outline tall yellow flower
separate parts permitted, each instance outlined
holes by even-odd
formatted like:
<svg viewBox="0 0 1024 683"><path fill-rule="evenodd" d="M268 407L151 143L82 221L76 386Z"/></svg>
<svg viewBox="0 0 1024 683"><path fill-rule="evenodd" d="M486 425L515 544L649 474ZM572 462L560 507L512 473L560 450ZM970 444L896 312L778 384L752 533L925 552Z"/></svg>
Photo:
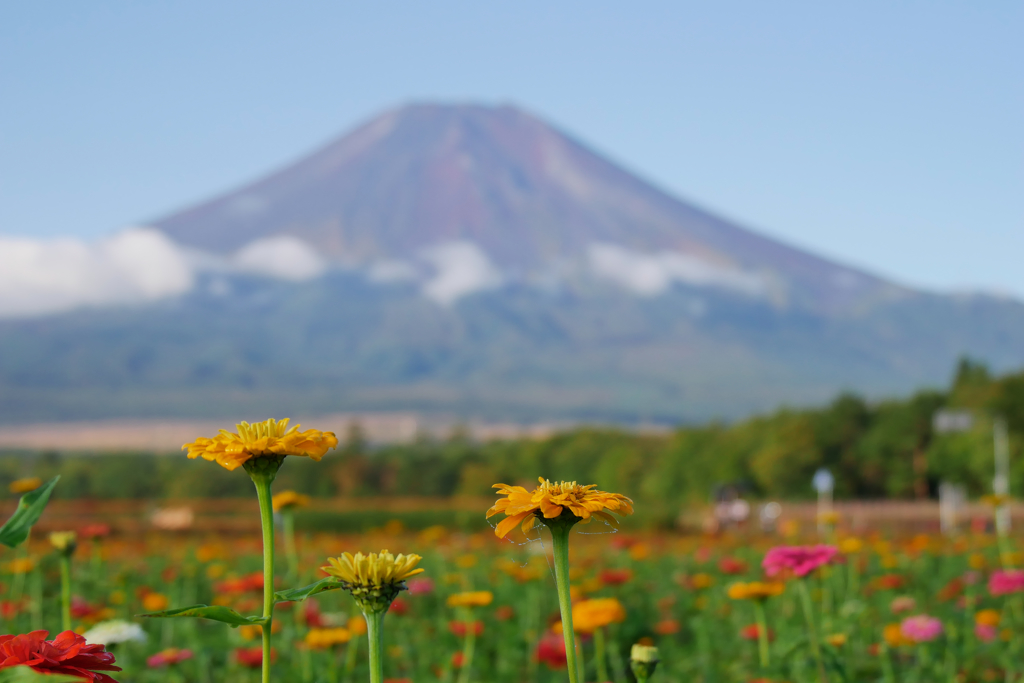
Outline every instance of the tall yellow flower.
<svg viewBox="0 0 1024 683"><path fill-rule="evenodd" d="M528 532L539 519L543 521L568 518L571 523L581 522L586 523L596 516L613 524L618 523L606 510L622 515L633 514L632 500L620 494L598 491L594 485L580 485L575 482L551 482L543 478L539 478L540 485L531 492L522 487L499 484L494 485L501 497L487 513L488 518L500 513L505 513L507 517L496 526L495 533L499 538L503 538L522 521L522 531Z"/></svg>
<svg viewBox="0 0 1024 683"><path fill-rule="evenodd" d="M279 421L272 419L252 424L242 422L236 425L237 434L222 429L214 438L201 437L190 443L183 445L181 449L187 449L189 459L201 457L209 461L214 461L229 470L233 470L253 459L265 457L279 459L289 455L309 457L318 462L328 450L339 445L335 433L316 430L299 431L300 424L288 429L289 417Z"/></svg>
<svg viewBox="0 0 1024 683"><path fill-rule="evenodd" d="M329 566L321 567L324 572L341 580L345 587L349 591L364 610L374 613L385 611L401 590L405 589L405 580L425 571L415 566L422 560L421 556L413 554L400 554L396 556L385 549L379 553L357 554L345 553L336 558L328 558Z"/></svg>

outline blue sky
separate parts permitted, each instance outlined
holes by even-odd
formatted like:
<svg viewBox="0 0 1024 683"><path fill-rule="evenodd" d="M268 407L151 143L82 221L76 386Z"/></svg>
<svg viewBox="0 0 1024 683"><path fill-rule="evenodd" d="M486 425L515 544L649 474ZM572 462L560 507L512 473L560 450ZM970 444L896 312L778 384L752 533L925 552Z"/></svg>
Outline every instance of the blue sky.
<svg viewBox="0 0 1024 683"><path fill-rule="evenodd" d="M901 0L886 2L413 2L92 2L6 3L0 10L0 235L97 237L152 218L245 182L317 146L385 108L416 100L511 102L534 111L662 187L766 234L913 285L945 290L975 288L1024 294L1024 40L1024 3L993 0L979 3Z"/></svg>

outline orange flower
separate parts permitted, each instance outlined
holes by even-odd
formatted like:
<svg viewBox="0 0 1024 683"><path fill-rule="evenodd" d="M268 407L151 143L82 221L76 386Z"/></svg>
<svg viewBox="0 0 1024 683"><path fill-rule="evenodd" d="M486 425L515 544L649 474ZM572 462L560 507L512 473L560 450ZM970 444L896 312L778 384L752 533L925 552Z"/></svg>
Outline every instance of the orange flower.
<svg viewBox="0 0 1024 683"><path fill-rule="evenodd" d="M507 517L496 526L495 533L499 538L503 538L522 521L522 529L525 533L532 528L538 519L542 521L561 517L564 511L577 520L586 523L596 516L612 524L618 523L606 510L622 515L633 514L632 500L619 494L598 491L594 485L579 485L575 482L551 482L539 477L540 485L531 492L520 486L500 484L493 485L502 496L487 513L487 519L499 513L505 513Z"/></svg>
<svg viewBox="0 0 1024 683"><path fill-rule="evenodd" d="M300 424L288 429L289 418L280 421L272 419L252 424L242 422L236 425L238 432L234 433L222 429L218 435L212 438L202 437L193 442L183 445L181 449L187 449L189 459L202 456L206 460L216 462L226 469L233 470L255 457L306 456L318 462L332 448L338 445L338 440L334 433L315 430L299 431Z"/></svg>
<svg viewBox="0 0 1024 683"><path fill-rule="evenodd" d="M617 598L599 598L580 601L572 606L572 619L574 631L578 633L591 633L610 624L624 621L626 617L625 609Z"/></svg>

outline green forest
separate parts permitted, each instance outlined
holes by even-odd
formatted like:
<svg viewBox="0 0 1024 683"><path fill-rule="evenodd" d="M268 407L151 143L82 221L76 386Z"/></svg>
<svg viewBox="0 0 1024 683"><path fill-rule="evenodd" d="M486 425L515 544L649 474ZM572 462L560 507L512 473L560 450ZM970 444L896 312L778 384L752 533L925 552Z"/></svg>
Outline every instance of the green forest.
<svg viewBox="0 0 1024 683"><path fill-rule="evenodd" d="M835 474L837 498L932 498L942 480L965 485L972 497L988 491L993 471L993 421L1000 416L1009 426L1013 492L1024 490L1024 458L1020 458L1024 434L1024 371L995 378L983 364L962 360L947 390L924 390L904 399L870 402L851 394L840 395L828 405L817 409L785 409L733 423L681 427L664 433L644 434L612 427L582 427L539 440L473 441L458 433L442 440L424 438L410 444L370 446L355 431L319 464L293 457L278 477L277 489L291 488L318 496L416 495L421 496L489 495L493 482L532 483L534 476L584 481L625 493L656 508L706 501L717 485L736 484L754 498L803 499L814 495L809 482L815 469L826 466ZM0 484L27 475L63 474L58 498L187 498L252 495L249 477L185 458L184 454L85 454L69 452L7 452L0 455ZM932 421L938 410L965 410L973 416L973 425L965 432L937 433Z"/></svg>

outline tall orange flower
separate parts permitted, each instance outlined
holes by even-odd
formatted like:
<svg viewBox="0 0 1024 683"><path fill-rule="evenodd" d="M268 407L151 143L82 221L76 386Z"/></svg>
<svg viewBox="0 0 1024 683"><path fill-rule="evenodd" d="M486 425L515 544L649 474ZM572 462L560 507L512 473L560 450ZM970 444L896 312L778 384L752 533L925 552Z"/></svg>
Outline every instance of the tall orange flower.
<svg viewBox="0 0 1024 683"><path fill-rule="evenodd" d="M229 470L234 470L252 459L261 457L306 456L318 462L330 449L339 445L335 433L316 430L299 431L300 425L288 428L289 418L281 420L270 419L253 424L242 422L236 425L237 433L221 429L218 435L211 438L201 437L190 443L183 445L181 449L187 449L189 459L201 457L209 461L214 461Z"/></svg>
<svg viewBox="0 0 1024 683"><path fill-rule="evenodd" d="M580 485L573 481L555 483L539 477L540 485L531 492L522 487L499 484L494 485L501 497L487 513L488 518L503 512L507 517L496 526L495 534L502 539L521 522L523 532L529 531L538 520L553 520L566 515L576 522L588 523L595 516L614 524L618 523L606 510L625 516L633 513L632 500L623 495L596 490L595 485Z"/></svg>

